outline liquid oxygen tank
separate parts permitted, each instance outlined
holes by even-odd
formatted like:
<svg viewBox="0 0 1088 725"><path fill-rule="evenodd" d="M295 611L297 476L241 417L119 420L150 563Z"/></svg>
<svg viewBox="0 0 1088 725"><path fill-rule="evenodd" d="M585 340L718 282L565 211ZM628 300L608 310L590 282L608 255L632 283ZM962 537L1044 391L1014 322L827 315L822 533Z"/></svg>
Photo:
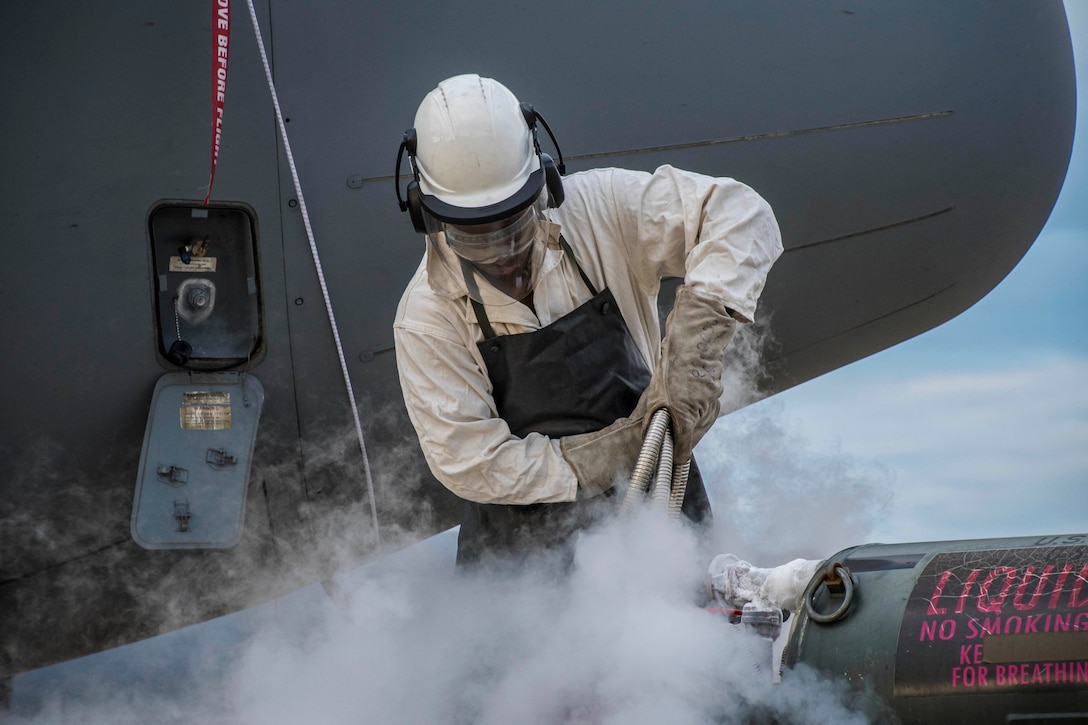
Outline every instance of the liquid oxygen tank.
<svg viewBox="0 0 1088 725"><path fill-rule="evenodd" d="M803 663L879 695L905 724L945 722L1088 722L1088 534L1037 537L858 546L842 551L822 564L809 583L783 649L782 662L785 669Z"/></svg>

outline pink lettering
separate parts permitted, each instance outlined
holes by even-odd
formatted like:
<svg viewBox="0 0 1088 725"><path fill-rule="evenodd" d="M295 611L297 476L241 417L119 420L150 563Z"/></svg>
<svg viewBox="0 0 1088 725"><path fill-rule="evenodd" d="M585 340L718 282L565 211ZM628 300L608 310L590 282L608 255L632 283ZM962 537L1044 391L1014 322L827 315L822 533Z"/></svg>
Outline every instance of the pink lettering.
<svg viewBox="0 0 1088 725"><path fill-rule="evenodd" d="M954 688L959 687L973 687L980 686L984 687L988 685L987 674L988 676L988 668L984 665L977 667L972 666L960 667L953 667L952 672L952 685Z"/></svg>
<svg viewBox="0 0 1088 725"><path fill-rule="evenodd" d="M933 593L929 601L928 615L947 614L947 609L937 607L937 600L941 597L943 590L952 574L951 570L945 570L942 574L936 585Z"/></svg>
<svg viewBox="0 0 1088 725"><path fill-rule="evenodd" d="M978 610L984 612L999 613L1002 608L1010 590L1015 582L1016 569L1009 567L997 567L989 573L980 588L977 602ZM994 580L1003 575L1005 576L1005 581L999 594L995 597L988 599L990 587Z"/></svg>
<svg viewBox="0 0 1088 725"><path fill-rule="evenodd" d="M1030 565L1024 575L1022 582L1018 588L1013 603L1015 608L1022 611L1033 609L1040 599L1047 580L1054 569L1053 565L1048 564L1040 577L1030 600L1025 605L1023 598L1036 567Z"/></svg>
<svg viewBox="0 0 1088 725"><path fill-rule="evenodd" d="M1050 609L1055 609L1066 580L1072 571L1073 565L1071 564L1066 564L1059 576L1049 602L1048 607Z"/></svg>
<svg viewBox="0 0 1088 725"><path fill-rule="evenodd" d="M967 599L975 581L980 573L979 569L973 569L966 579L961 593L959 596L956 608L956 613L963 613Z"/></svg>
<svg viewBox="0 0 1088 725"><path fill-rule="evenodd" d="M919 637L919 641L934 641L936 637L936 630L937 624L934 620L929 622L923 622L922 625Z"/></svg>
<svg viewBox="0 0 1088 725"><path fill-rule="evenodd" d="M1080 598L1081 590L1088 576L1088 563L1086 563L1079 572L1073 586L1069 604L1070 608L1079 608L1088 605L1088 595L1083 599Z"/></svg>
<svg viewBox="0 0 1088 725"><path fill-rule="evenodd" d="M941 639L946 641L954 638L956 630L956 620L952 619L945 619L940 624L938 631L938 635Z"/></svg>

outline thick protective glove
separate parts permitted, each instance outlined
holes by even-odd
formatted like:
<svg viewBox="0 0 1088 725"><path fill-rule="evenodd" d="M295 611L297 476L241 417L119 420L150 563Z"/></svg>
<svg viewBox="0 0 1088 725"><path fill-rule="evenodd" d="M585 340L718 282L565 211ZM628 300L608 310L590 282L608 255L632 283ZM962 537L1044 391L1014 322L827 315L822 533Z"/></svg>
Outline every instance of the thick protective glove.
<svg viewBox="0 0 1088 725"><path fill-rule="evenodd" d="M641 413L647 429L654 412L663 407L670 411L674 444L674 460L679 463L689 461L693 449L717 418L723 389L721 379L724 366L724 352L734 333L737 324L720 301L698 295L685 285L678 288L673 309L667 320L660 361L636 409L636 415Z"/></svg>
<svg viewBox="0 0 1088 725"><path fill-rule="evenodd" d="M579 486L579 498L589 498L598 495L611 488L621 480L629 480L641 449L643 440L642 433L643 427L641 419L621 418L599 431L568 436L560 438L560 448L562 455L575 472Z"/></svg>

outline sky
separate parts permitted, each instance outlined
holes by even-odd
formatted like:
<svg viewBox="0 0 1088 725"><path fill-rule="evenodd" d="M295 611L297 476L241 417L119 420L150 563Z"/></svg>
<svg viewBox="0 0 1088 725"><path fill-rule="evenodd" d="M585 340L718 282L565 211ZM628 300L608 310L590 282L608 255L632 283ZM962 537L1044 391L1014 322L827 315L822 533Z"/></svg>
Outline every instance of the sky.
<svg viewBox="0 0 1088 725"><path fill-rule="evenodd" d="M720 421L710 435L719 444L756 419L775 428L818 479L821 463L847 468L855 480L839 488L833 480L817 480L815 493L866 519L848 533L866 537L852 543L950 540L1088 532L1088 291L1088 1L1065 2L1075 50L1079 104L1074 146L1066 181L1048 223L1018 266L985 298L953 320L918 337L796 387L748 409L737 423ZM736 501L716 500L718 512ZM840 538L827 545L847 545Z"/></svg>

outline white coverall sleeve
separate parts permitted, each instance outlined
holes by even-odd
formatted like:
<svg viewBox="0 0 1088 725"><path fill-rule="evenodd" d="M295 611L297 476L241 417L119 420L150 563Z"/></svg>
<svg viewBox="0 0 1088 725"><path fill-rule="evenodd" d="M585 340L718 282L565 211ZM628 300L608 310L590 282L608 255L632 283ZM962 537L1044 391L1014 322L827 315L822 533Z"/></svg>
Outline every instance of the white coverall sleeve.
<svg viewBox="0 0 1088 725"><path fill-rule="evenodd" d="M400 319L394 329L399 376L407 408L431 471L446 487L461 498L480 503L517 504L548 503L575 500L578 480L559 452L559 441L533 432L523 438L514 436L495 408L489 382L471 351L451 332Z"/></svg>
<svg viewBox="0 0 1088 725"><path fill-rule="evenodd" d="M720 300L740 322L753 322L757 303L772 265L782 252L781 234L770 205L748 186L729 178L716 178L663 166L651 174L616 169L613 173L613 190L633 266L651 277L641 282L648 289L656 289L657 280L666 276L684 277L688 286L701 295Z"/></svg>

